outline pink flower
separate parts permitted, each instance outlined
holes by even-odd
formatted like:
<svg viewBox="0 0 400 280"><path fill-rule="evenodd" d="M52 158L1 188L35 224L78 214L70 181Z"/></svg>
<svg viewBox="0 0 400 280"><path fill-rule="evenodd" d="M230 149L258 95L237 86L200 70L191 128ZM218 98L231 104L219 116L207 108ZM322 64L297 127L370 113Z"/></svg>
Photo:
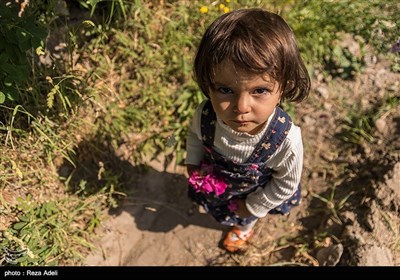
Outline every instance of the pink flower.
<svg viewBox="0 0 400 280"><path fill-rule="evenodd" d="M250 168L253 170L258 170L259 166L256 164L251 164Z"/></svg>
<svg viewBox="0 0 400 280"><path fill-rule="evenodd" d="M200 171L194 171L191 175L188 180L189 184L198 192L203 192L207 194L214 192L218 196L224 193L228 185L225 182L222 178L216 175L213 171L213 166L209 164L202 164L200 167Z"/></svg>
<svg viewBox="0 0 400 280"><path fill-rule="evenodd" d="M228 206L229 211L231 212L235 212L239 208L237 203L235 201L231 200L230 199Z"/></svg>

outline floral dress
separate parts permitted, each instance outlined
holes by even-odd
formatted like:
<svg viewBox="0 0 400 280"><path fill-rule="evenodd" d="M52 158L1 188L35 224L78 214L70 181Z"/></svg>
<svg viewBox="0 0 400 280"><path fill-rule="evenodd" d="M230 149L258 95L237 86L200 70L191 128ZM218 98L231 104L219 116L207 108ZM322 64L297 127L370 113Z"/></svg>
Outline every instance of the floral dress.
<svg viewBox="0 0 400 280"><path fill-rule="evenodd" d="M217 221L224 225L245 225L257 219L254 215L246 218L240 218L234 213L235 207L232 200L238 198L244 198L259 187L263 187L271 180L273 170L267 167L265 163L274 153L285 139L290 129L292 122L288 114L278 107L276 108L275 113L269 127L247 161L243 163L234 162L215 151L213 147L216 119L216 115L209 100L203 107L201 119L201 133L205 150L205 157L201 163L199 172L194 172L189 179L189 186L188 193L189 197L197 203L203 206L207 212L214 216ZM271 214L288 214L292 207L299 205L301 186L299 185L297 190L292 197L285 201L280 205L269 212Z"/></svg>

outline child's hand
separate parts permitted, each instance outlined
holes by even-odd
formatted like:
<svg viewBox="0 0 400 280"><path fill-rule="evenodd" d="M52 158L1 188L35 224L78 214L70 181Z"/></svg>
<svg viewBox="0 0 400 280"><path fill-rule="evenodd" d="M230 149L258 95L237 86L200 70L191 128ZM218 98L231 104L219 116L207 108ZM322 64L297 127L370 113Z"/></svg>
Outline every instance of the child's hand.
<svg viewBox="0 0 400 280"><path fill-rule="evenodd" d="M244 199L235 199L234 201L236 204L238 208L237 209L235 212L235 214L239 216L241 218L246 218L252 216L252 215L248 210L246 206L245 201Z"/></svg>

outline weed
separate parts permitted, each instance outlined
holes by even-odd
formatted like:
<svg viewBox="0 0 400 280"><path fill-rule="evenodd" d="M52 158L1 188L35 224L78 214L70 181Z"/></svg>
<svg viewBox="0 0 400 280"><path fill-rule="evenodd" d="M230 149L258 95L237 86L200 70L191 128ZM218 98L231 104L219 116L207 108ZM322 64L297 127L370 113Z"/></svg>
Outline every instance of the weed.
<svg viewBox="0 0 400 280"><path fill-rule="evenodd" d="M0 247L1 251L8 249L13 250L26 250L27 254L22 254L19 258L15 260L17 265L57 265L64 262L69 263L74 263L82 261L83 257L81 253L82 248L91 248L92 246L88 240L88 233L93 230L93 227L99 223L100 204L105 198L101 195L91 197L85 200L70 197L66 199L41 203L34 203L29 195L24 199L18 197L18 204L11 210L18 214L18 221L12 224L12 227L1 231L3 237Z"/></svg>
<svg viewBox="0 0 400 280"><path fill-rule="evenodd" d="M316 198L325 203L326 209L322 210L329 215L332 219L332 220L341 225L343 224L340 218L339 217L340 210L344 207L346 202L349 198L350 196L354 194L354 191L351 192L339 201L336 201L335 196L335 192L336 188L334 186L331 191L328 197L323 197L315 193L310 194Z"/></svg>
<svg viewBox="0 0 400 280"><path fill-rule="evenodd" d="M346 142L356 144L360 144L363 139L371 143L373 142L374 138L371 134L374 124L374 120L373 116L367 114L359 113L359 111L351 111L355 113L350 113L343 121L342 128L342 132L340 136L341 139Z"/></svg>
<svg viewBox="0 0 400 280"><path fill-rule="evenodd" d="M376 104L374 108L364 111L360 110L359 105L352 105L352 108L348 110L349 114L342 120L341 129L341 133L339 134L339 138L344 141L349 143L356 144L360 144L364 140L370 143L374 142L374 138L372 134L373 128L374 130L376 120L391 112L395 108L400 104L400 98L395 96L387 95L381 102Z"/></svg>

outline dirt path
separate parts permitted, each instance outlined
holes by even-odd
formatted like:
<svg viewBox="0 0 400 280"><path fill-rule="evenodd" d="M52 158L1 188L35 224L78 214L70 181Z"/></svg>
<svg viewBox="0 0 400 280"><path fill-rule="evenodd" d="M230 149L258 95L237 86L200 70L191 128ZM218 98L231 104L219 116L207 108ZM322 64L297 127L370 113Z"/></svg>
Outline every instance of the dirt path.
<svg viewBox="0 0 400 280"><path fill-rule="evenodd" d="M156 162L152 162L152 167L136 182L140 186L144 186L140 192L135 192L126 198L120 208L109 216L101 231L103 236L97 245L100 250L87 257L87 265L156 265L160 266L181 265L206 265L208 260L216 256L221 249L217 247L223 228L208 215L199 212L186 197L186 180L181 170L175 173L162 171L162 166Z"/></svg>

